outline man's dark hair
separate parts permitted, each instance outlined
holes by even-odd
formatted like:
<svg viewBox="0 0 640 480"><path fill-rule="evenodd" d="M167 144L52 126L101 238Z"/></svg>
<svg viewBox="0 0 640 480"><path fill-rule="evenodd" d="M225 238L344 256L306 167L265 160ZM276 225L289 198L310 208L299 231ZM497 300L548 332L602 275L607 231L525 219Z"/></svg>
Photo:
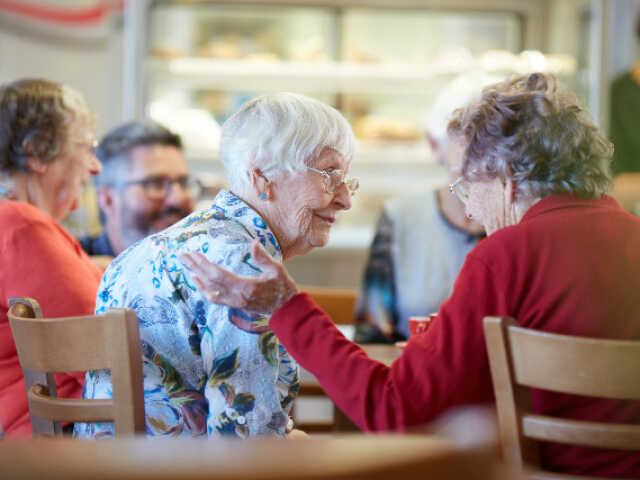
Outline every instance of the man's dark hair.
<svg viewBox="0 0 640 480"><path fill-rule="evenodd" d="M127 157L131 150L139 146L162 145L173 146L182 151L182 142L180 136L174 133L159 123L149 120L145 121L134 121L126 123L113 129L106 134L100 142L95 152L102 165L102 172L95 179L96 186L116 185L121 174L121 168L126 166Z"/></svg>

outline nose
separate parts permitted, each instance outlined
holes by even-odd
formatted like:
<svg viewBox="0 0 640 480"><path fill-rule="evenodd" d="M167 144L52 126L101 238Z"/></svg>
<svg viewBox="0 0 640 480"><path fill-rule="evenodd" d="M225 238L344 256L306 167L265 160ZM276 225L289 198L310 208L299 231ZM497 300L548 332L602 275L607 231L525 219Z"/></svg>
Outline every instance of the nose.
<svg viewBox="0 0 640 480"><path fill-rule="evenodd" d="M89 163L88 169L90 174L92 175L96 175L100 173L102 169L102 165L101 163L95 154L91 153Z"/></svg>
<svg viewBox="0 0 640 480"><path fill-rule="evenodd" d="M333 203L337 205L339 210L347 210L351 208L352 204L351 199L351 195L345 183L342 183L336 190L334 193Z"/></svg>

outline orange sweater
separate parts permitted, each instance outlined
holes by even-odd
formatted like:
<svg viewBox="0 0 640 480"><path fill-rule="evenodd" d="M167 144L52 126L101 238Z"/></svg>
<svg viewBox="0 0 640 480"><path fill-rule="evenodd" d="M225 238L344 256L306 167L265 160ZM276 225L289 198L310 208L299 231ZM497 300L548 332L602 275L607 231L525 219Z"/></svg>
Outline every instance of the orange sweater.
<svg viewBox="0 0 640 480"><path fill-rule="evenodd" d="M8 298L18 296L34 298L38 301L45 317L58 317L93 314L101 273L82 250L78 242L58 223L49 216L32 206L22 202L3 200L0 204L0 257L2 264L0 268L0 422L5 435L31 435L31 427L23 376L7 317ZM58 396L81 398L84 375L80 372L73 374L56 374Z"/></svg>

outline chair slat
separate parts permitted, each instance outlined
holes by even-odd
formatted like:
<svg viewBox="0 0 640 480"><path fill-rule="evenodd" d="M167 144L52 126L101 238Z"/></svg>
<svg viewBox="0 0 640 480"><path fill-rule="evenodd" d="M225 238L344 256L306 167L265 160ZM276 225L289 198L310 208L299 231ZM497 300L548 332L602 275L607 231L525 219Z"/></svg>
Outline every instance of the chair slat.
<svg viewBox="0 0 640 480"><path fill-rule="evenodd" d="M553 334L510 326L508 334L511 344L514 374L517 384L570 394L618 399L640 399L640 381L638 381L640 369L640 342L596 339ZM559 372L570 373L559 376Z"/></svg>
<svg viewBox="0 0 640 480"><path fill-rule="evenodd" d="M10 320L14 338L22 366L31 370L51 372L64 372L106 369L110 361L108 350L108 344L102 340L107 337L106 322L91 321L91 316L76 317L53 319L22 319L18 322ZM42 323L48 323L47 329L42 328ZM113 314L107 313L105 317Z"/></svg>
<svg viewBox="0 0 640 480"><path fill-rule="evenodd" d="M539 440L566 444L634 451L640 450L640 425L610 424L563 419L539 415L529 414L522 417L524 435Z"/></svg>
<svg viewBox="0 0 640 480"><path fill-rule="evenodd" d="M48 389L42 385L36 384L29 390L28 395L29 409L32 414L42 418L47 418L59 422L107 422L112 421L114 417L113 410L113 399L98 399L88 400L64 398L57 398L49 396Z"/></svg>
<svg viewBox="0 0 640 480"><path fill-rule="evenodd" d="M352 289L338 289L310 286L300 286L301 291L309 294L314 300L330 317L336 324L353 324L353 318L357 297L357 291Z"/></svg>

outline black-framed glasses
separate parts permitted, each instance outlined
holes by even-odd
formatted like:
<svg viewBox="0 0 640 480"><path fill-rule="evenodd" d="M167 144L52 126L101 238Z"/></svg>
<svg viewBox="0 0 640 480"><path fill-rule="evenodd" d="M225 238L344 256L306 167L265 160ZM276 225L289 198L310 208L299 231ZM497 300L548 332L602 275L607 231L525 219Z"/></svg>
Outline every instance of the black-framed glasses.
<svg viewBox="0 0 640 480"><path fill-rule="evenodd" d="M332 194L343 184L345 184L350 195L353 196L359 187L359 180L353 177L347 178L345 172L342 170L338 169L330 171L322 170L307 166L306 168L311 171L320 174L324 177L324 184L326 192Z"/></svg>
<svg viewBox="0 0 640 480"><path fill-rule="evenodd" d="M153 176L145 178L126 182L122 184L123 188L133 185L140 185L143 189L145 194L148 198L158 200L166 198L169 194L171 189L177 184L180 188L194 199L198 199L201 191L201 183L196 179L186 176L175 178L171 178L164 176Z"/></svg>
<svg viewBox="0 0 640 480"><path fill-rule="evenodd" d="M449 189L452 194L456 195L456 196L465 206L468 202L469 198L469 185L467 181L462 177L457 178L453 183L449 185Z"/></svg>

